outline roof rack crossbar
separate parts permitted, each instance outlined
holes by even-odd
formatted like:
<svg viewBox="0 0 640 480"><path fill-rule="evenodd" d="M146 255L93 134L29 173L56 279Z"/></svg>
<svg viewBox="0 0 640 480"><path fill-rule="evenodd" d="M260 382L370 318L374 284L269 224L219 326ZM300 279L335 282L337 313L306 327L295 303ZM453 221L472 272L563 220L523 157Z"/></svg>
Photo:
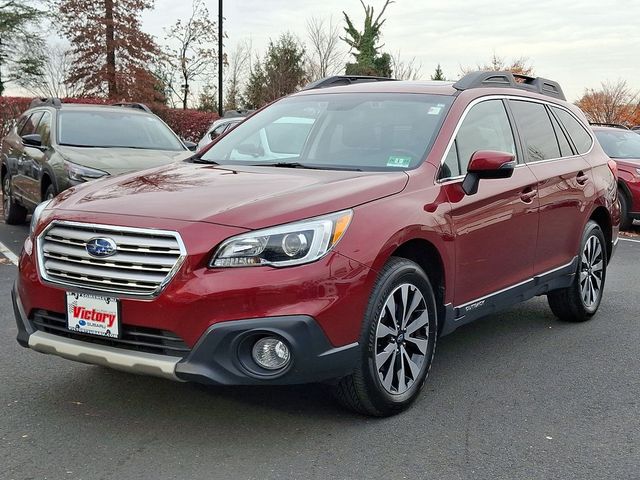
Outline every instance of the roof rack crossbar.
<svg viewBox="0 0 640 480"><path fill-rule="evenodd" d="M57 109L61 108L62 103L60 99L55 97L46 98L35 98L31 101L29 109L30 108L45 106L49 106L53 107Z"/></svg>
<svg viewBox="0 0 640 480"><path fill-rule="evenodd" d="M142 103L134 102L117 102L110 105L112 106L137 109L144 111L148 113L152 113L151 109L146 105Z"/></svg>
<svg viewBox="0 0 640 480"><path fill-rule="evenodd" d="M386 77L372 76L346 75L339 75L337 76L332 76L324 78L308 84L302 88L303 91L323 88L337 86L348 85L356 83L376 82L385 81L395 81L396 79Z"/></svg>
<svg viewBox="0 0 640 480"><path fill-rule="evenodd" d="M563 100L567 100L559 84L554 81L540 77L533 77L521 74L515 74L509 71L478 71L468 73L452 86L458 90L462 91L473 88L488 87L500 87L517 88L535 92Z"/></svg>

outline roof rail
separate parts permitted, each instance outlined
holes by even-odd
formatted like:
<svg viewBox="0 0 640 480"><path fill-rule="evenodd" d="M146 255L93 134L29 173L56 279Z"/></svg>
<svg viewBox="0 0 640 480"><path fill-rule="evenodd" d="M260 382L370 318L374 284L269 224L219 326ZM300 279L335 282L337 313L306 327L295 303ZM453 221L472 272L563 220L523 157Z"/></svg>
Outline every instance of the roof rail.
<svg viewBox="0 0 640 480"><path fill-rule="evenodd" d="M29 108L44 106L51 106L57 109L61 108L62 103L59 98L52 97L50 98L36 98L31 101Z"/></svg>
<svg viewBox="0 0 640 480"><path fill-rule="evenodd" d="M249 109L236 109L232 110L228 110L224 111L223 116L222 118L226 118L243 117L247 116L254 112L255 112L255 110Z"/></svg>
<svg viewBox="0 0 640 480"><path fill-rule="evenodd" d="M615 123L601 122L590 122L590 125L595 126L599 126L617 128L628 130L632 130L630 128L622 124Z"/></svg>
<svg viewBox="0 0 640 480"><path fill-rule="evenodd" d="M395 81L396 79L386 77L370 76L344 75L340 75L338 76L332 76L324 78L308 84L302 88L302 91L317 89L336 86L348 85L356 83L378 82L383 81Z"/></svg>
<svg viewBox="0 0 640 480"><path fill-rule="evenodd" d="M110 105L119 107L130 108L136 109L144 111L148 113L153 113L150 108L146 105L142 103L132 102L118 102Z"/></svg>
<svg viewBox="0 0 640 480"><path fill-rule="evenodd" d="M557 82L540 77L533 77L519 74L515 74L509 71L477 71L468 73L454 84L453 87L461 91L473 88L490 87L517 88L542 94L563 100L567 100L560 86Z"/></svg>

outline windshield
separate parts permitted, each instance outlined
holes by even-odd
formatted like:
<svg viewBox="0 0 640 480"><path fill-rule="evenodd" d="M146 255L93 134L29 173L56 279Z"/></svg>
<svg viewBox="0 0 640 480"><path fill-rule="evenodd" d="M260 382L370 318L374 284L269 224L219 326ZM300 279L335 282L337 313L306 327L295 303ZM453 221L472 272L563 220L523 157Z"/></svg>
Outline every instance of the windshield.
<svg viewBox="0 0 640 480"><path fill-rule="evenodd" d="M640 159L640 136L632 131L620 130L597 130L595 133L598 140L607 155L612 158L625 159Z"/></svg>
<svg viewBox="0 0 640 480"><path fill-rule="evenodd" d="M60 111L57 136L59 145L86 147L125 148L131 148L176 151L181 151L185 148L176 136L163 122L153 115L146 115L129 112L125 109L117 112L92 110L80 111Z"/></svg>
<svg viewBox="0 0 640 480"><path fill-rule="evenodd" d="M312 168L370 170L400 170L413 168L419 165L429 151L452 101L452 97L436 95L416 94L343 93L339 94L316 94L286 98L247 119L207 151L200 159L222 164L279 165L293 165Z"/></svg>

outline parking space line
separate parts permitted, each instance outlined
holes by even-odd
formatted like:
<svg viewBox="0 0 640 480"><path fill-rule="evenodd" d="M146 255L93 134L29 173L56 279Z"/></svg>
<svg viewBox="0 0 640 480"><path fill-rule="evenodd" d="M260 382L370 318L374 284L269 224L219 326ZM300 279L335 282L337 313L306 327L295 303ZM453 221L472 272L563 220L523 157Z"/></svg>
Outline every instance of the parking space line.
<svg viewBox="0 0 640 480"><path fill-rule="evenodd" d="M18 257L5 245L1 242L0 243L0 253L4 255L7 259L17 266L19 261Z"/></svg>
<svg viewBox="0 0 640 480"><path fill-rule="evenodd" d="M640 243L640 240L631 239L625 238L619 238L620 241L623 241L635 243Z"/></svg>

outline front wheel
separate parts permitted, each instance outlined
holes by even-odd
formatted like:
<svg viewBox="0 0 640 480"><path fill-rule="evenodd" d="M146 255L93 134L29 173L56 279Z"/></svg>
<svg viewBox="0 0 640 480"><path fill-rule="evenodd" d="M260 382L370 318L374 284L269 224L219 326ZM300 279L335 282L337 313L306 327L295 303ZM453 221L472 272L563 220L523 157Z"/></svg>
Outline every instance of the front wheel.
<svg viewBox="0 0 640 480"><path fill-rule="evenodd" d="M633 223L632 219L629 215L629 201L626 195L626 193L619 188L618 191L618 197L620 205L620 230L630 230Z"/></svg>
<svg viewBox="0 0 640 480"><path fill-rule="evenodd" d="M340 380L336 388L336 396L345 406L359 413L374 416L389 416L404 410L418 397L430 369L435 349L437 330L437 313L435 297L429 279L419 265L406 259L392 258L381 271L374 287L365 315L360 343L362 351L359 363L351 375Z"/></svg>
<svg viewBox="0 0 640 480"><path fill-rule="evenodd" d="M581 322L589 320L596 312L601 302L605 284L607 264L607 253L604 234L598 224L593 221L589 221L584 230L579 257L579 266L571 285L567 288L550 292L547 296L551 310L561 320L572 322Z"/></svg>

